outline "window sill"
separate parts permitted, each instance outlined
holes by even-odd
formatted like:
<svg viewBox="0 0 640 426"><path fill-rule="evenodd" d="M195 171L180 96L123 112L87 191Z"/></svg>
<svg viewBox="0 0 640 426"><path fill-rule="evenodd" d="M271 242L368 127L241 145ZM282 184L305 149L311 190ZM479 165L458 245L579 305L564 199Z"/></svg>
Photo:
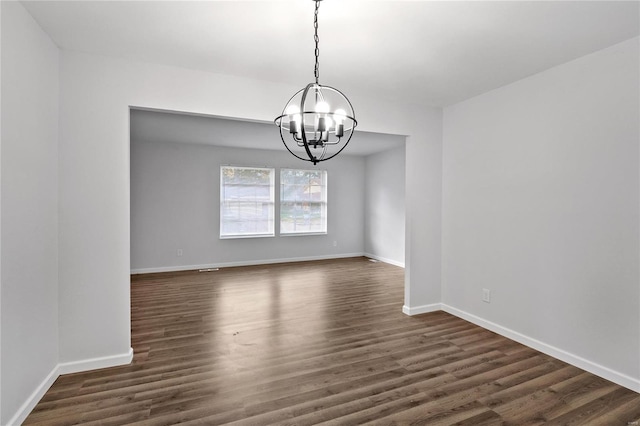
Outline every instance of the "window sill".
<svg viewBox="0 0 640 426"><path fill-rule="evenodd" d="M327 234L327 232L308 232L304 233L300 232L302 233L280 233L279 236L286 237L305 236L328 235Z"/></svg>
<svg viewBox="0 0 640 426"><path fill-rule="evenodd" d="M260 238L270 238L275 237L275 234L247 234L245 235L231 235L219 236L219 239L223 240L232 239L239 239Z"/></svg>

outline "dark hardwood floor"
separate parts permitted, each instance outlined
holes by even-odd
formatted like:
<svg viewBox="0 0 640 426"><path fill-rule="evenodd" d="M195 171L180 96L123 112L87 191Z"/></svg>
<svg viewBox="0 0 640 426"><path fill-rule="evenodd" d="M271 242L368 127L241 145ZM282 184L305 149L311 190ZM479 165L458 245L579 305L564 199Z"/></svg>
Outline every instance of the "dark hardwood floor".
<svg viewBox="0 0 640 426"><path fill-rule="evenodd" d="M443 312L408 317L402 314L404 270L387 264L356 258L337 260L223 269L207 273L187 272L132 276L132 343L135 355L132 365L61 376L28 417L25 424L135 424L155 425L186 424L299 425L413 424L438 425L640 425L640 395Z"/></svg>

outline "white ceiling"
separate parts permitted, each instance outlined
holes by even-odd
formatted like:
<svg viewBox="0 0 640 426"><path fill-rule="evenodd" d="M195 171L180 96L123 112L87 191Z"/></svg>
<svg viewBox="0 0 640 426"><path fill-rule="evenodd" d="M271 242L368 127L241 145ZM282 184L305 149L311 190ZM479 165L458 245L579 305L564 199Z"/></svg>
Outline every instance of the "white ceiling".
<svg viewBox="0 0 640 426"><path fill-rule="evenodd" d="M452 104L639 35L640 2L597 1L501 1L497 2L326 0L320 6L320 82L340 89L346 93L369 94L375 98L439 106ZM60 48L108 55L286 83L301 87L313 79L313 2L309 0L283 1L175 1L171 2L119 1L28 1L22 3Z"/></svg>
<svg viewBox="0 0 640 426"><path fill-rule="evenodd" d="M152 142L185 143L224 146L239 148L248 148L286 151L279 135L279 129L272 124L242 121L195 115L174 113L162 111L132 110L130 124L132 142ZM406 140L403 136L356 131L351 142L344 150L341 155L355 155L364 156L403 146Z"/></svg>

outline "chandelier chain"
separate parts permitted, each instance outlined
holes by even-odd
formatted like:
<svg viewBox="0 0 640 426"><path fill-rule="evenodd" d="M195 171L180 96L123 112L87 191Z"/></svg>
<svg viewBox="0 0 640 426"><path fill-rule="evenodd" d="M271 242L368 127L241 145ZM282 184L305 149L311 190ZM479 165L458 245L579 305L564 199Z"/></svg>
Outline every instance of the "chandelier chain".
<svg viewBox="0 0 640 426"><path fill-rule="evenodd" d="M342 92L332 87L319 85L319 78L320 71L319 62L319 12L320 0L313 0L315 4L314 19L314 41L315 47L314 54L315 58L314 71L315 82L311 82L292 96L284 107L282 114L273 121L279 128L280 137L287 150L295 157L314 164L331 159L342 152L352 138L357 123L351 102Z"/></svg>
<svg viewBox="0 0 640 426"><path fill-rule="evenodd" d="M315 0L314 26L315 56L315 65L314 72L315 80L316 84L319 84L319 47L318 24L318 13L320 2L320 0Z"/></svg>

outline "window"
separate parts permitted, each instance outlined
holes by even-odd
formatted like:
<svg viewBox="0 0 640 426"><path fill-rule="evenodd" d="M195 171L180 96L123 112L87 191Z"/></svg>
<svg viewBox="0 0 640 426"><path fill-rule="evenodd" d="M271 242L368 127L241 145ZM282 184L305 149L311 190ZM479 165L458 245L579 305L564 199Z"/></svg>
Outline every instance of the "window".
<svg viewBox="0 0 640 426"><path fill-rule="evenodd" d="M222 166L221 171L220 198L221 207L220 214L220 238L234 238L258 236L274 236L274 191L275 185L274 181L275 171L269 168L257 168Z"/></svg>
<svg viewBox="0 0 640 426"><path fill-rule="evenodd" d="M280 234L294 234L327 233L327 172L315 170L302 170L282 169L280 173Z"/></svg>

